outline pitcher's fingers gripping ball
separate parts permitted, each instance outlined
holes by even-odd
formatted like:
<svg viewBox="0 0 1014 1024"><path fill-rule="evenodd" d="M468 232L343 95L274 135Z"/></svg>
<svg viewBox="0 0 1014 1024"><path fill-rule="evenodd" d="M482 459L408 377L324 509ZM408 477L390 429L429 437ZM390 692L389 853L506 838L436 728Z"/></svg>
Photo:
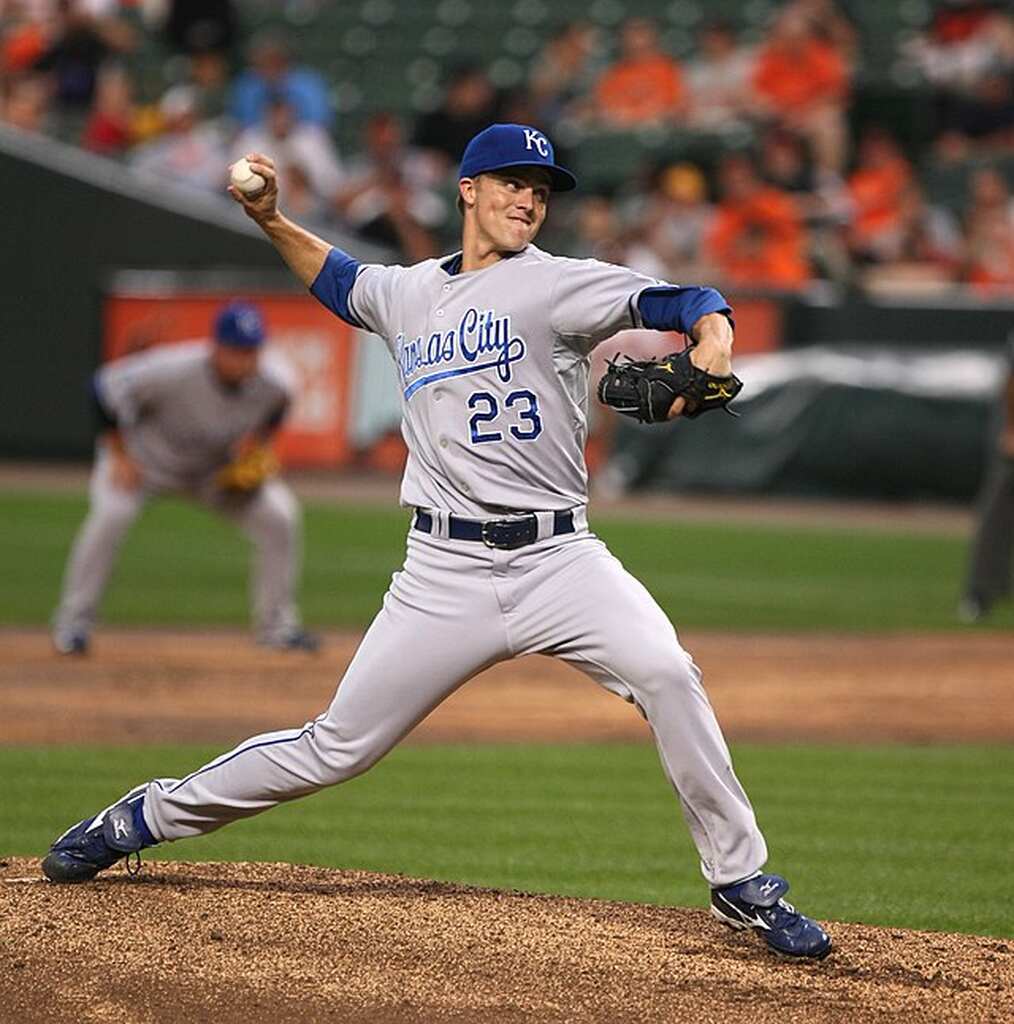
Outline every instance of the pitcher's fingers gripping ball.
<svg viewBox="0 0 1014 1024"><path fill-rule="evenodd" d="M271 216L276 210L278 191L277 176L273 160L264 154L251 152L230 167L230 184L227 190L234 200L241 204L248 215L255 219Z"/></svg>
<svg viewBox="0 0 1014 1024"><path fill-rule="evenodd" d="M696 366L690 358L693 346L681 352L671 354L660 360L655 359L636 361L624 355L607 363L607 370L598 384L598 400L622 414L648 424L663 422L667 419L674 402L679 397L684 398L683 417L694 418L706 412L723 408L734 415L727 405L742 391L742 381L733 374L718 376Z"/></svg>

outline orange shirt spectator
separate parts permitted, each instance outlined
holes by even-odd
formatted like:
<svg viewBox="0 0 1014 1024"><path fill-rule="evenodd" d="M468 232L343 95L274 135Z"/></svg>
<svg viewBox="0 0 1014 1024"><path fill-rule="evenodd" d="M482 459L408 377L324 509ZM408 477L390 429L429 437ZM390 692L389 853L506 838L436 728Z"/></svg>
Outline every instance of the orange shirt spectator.
<svg viewBox="0 0 1014 1024"><path fill-rule="evenodd" d="M748 159L737 154L726 158L720 170L724 197L718 206L715 219L706 241L707 254L717 266L724 279L735 285L793 289L805 283L810 274L805 252L806 236L796 206L791 196L762 182Z"/></svg>
<svg viewBox="0 0 1014 1024"><path fill-rule="evenodd" d="M858 165L846 182L853 212L849 235L850 246L854 251L869 256L877 255L879 240L892 236L899 228L901 220L902 199L912 179L912 172L909 164L891 137L883 130L873 129L866 133L860 143Z"/></svg>
<svg viewBox="0 0 1014 1024"><path fill-rule="evenodd" d="M848 81L846 65L839 53L828 43L810 36L790 47L774 41L759 52L753 78L754 88L761 98L767 102L774 111L789 114L805 111L814 106L830 101L838 102L844 98Z"/></svg>
<svg viewBox="0 0 1014 1024"><path fill-rule="evenodd" d="M621 58L604 73L597 86L596 97L599 114L606 121L617 126L627 126L670 117L680 109L684 102L685 90L680 68L671 58L660 50L654 25L648 19L632 18L625 23L621 36Z"/></svg>

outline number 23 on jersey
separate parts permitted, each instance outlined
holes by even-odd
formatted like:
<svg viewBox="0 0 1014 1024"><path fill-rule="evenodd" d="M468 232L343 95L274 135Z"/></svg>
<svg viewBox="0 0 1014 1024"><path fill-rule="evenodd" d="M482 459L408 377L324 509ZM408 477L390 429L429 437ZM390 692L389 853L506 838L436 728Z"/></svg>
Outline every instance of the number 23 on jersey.
<svg viewBox="0 0 1014 1024"><path fill-rule="evenodd" d="M513 438L520 441L532 441L541 434L543 426L539 411L537 395L526 389L520 389L511 392L501 401L491 393L484 391L474 392L467 400L468 409L474 410L469 418L470 442L475 444L505 441L504 429Z"/></svg>

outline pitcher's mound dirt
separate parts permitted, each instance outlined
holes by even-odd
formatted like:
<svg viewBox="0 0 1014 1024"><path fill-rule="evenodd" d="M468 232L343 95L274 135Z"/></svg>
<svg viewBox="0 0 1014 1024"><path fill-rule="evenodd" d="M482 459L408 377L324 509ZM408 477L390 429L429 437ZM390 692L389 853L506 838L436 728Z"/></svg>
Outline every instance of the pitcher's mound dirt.
<svg viewBox="0 0 1014 1024"><path fill-rule="evenodd" d="M756 938L725 931L701 909L664 908L488 890L383 875L276 864L150 864L133 880L118 868L95 883L62 887L39 881L37 861L13 858L0 866L0 1018L20 1022L260 1022L305 1021L487 1024L691 1021L697 1024L931 1021L997 1022L1014 1020L1014 944L988 938L834 924L836 950L822 963L789 962L770 955Z"/></svg>

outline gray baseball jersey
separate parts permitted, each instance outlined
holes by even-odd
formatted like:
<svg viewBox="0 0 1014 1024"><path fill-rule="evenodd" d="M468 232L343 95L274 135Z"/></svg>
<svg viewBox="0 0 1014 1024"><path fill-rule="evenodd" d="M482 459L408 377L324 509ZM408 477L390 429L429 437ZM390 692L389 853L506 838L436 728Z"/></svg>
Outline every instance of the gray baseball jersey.
<svg viewBox="0 0 1014 1024"><path fill-rule="evenodd" d="M232 389L219 383L211 363L211 342L195 341L160 347L108 363L96 373L95 386L98 401L118 423L128 452L141 468L147 487L174 489L196 486L229 461L235 442L284 414L295 390L292 371L275 353L261 352L257 372Z"/></svg>
<svg viewBox="0 0 1014 1024"><path fill-rule="evenodd" d="M403 432L409 452L401 494L402 503L479 517L497 510L557 510L585 504L588 482L583 453L587 430L589 354L597 343L625 328L641 326L635 300L641 290L661 283L617 265L553 256L530 244L523 252L483 270L449 275L444 260L429 260L410 267L370 265L360 268L347 303L353 317L385 340L397 366L403 398Z"/></svg>

